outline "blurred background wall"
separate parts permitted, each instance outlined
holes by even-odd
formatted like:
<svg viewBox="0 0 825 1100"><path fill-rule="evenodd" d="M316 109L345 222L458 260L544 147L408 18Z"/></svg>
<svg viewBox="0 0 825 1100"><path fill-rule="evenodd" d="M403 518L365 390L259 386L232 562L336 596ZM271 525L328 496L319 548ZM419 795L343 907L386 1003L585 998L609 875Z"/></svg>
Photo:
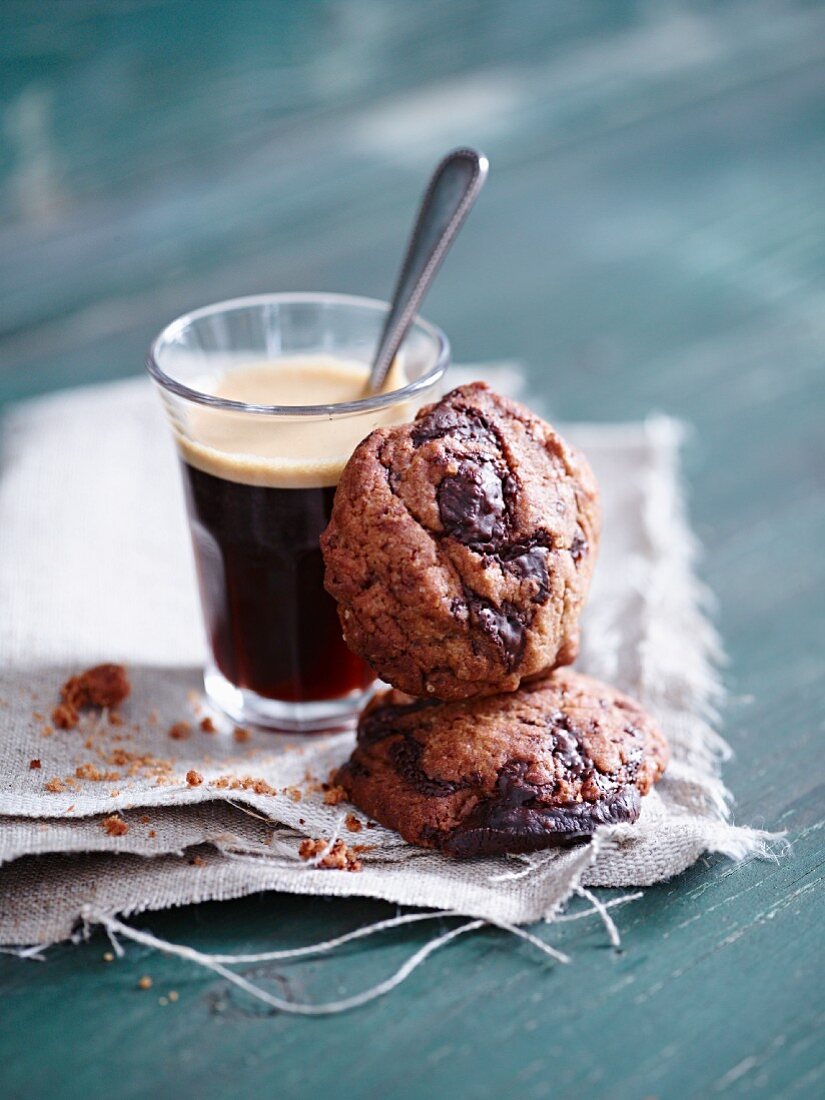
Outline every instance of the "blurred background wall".
<svg viewBox="0 0 825 1100"><path fill-rule="evenodd" d="M0 399L138 372L148 340L172 316L208 301L263 290L322 289L387 296L420 188L437 156L456 143L477 143L492 159L489 184L424 311L451 334L456 359L521 359L563 416L640 416L656 405L707 422L710 431L766 402L788 403L823 360L825 249L825 9L822 4L773 0L723 2L546 0L3 0L0 10L3 139L0 148Z"/></svg>

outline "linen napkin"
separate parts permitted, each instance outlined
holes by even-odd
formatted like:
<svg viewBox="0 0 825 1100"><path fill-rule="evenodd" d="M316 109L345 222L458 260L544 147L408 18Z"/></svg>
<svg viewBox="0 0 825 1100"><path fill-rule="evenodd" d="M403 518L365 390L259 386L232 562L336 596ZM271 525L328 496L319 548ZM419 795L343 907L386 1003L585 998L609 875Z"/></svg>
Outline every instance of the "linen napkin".
<svg viewBox="0 0 825 1100"><path fill-rule="evenodd" d="M71 935L81 916L96 920L195 901L235 897L261 890L336 896L362 895L516 924L553 919L576 890L588 886L643 886L673 876L708 851L739 858L771 853L771 836L729 823L729 798L718 773L728 748L714 729L719 647L705 610L707 598L693 571L696 547L685 517L677 467L682 426L663 416L639 424L561 426L564 434L587 453L602 487L603 537L577 667L634 695L659 720L671 743L672 759L664 780L645 800L638 823L602 828L588 844L530 855L457 861L409 845L326 792L324 781L351 750L352 733L305 738L242 730L206 710L199 682L204 646L176 458L157 398L143 379L54 394L13 408L0 430L0 944L50 944ZM53 729L49 716L65 677L101 660L126 663L134 688L116 726L107 713L86 716L75 731ZM298 855L305 838L344 842L356 854L361 870L330 869ZM471 372L512 393L520 383L515 370L483 368ZM199 724L208 715L218 729L206 733Z"/></svg>

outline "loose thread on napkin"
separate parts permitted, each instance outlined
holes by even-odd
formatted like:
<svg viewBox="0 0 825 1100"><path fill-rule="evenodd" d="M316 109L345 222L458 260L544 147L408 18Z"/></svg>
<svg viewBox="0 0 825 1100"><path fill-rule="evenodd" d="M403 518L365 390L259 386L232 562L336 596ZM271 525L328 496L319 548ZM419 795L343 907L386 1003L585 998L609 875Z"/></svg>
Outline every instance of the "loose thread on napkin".
<svg viewBox="0 0 825 1100"><path fill-rule="evenodd" d="M209 954L212 961L224 964L247 964L289 960L308 957L331 951L338 947L383 931L398 928L409 924L432 920L466 916L456 911L437 911L422 913L404 914L355 929L350 932L334 938L304 947L251 954ZM109 928L105 926L108 933Z"/></svg>
<svg viewBox="0 0 825 1100"><path fill-rule="evenodd" d="M436 937L416 952L389 978L350 998L315 1005L288 1001L275 997L248 980L224 968L229 966L301 959L328 953L341 946L386 931L417 923L467 916L459 911L442 911L402 914L358 928L334 938L303 947L244 954L203 953L186 945L175 944L149 933L132 928L116 918L86 907L83 912L83 935L87 937L92 925L102 925L117 957L122 958L125 954L119 935L141 944L188 960L217 973L252 996L273 1008L294 1014L317 1015L340 1013L367 1003L389 992L406 980L432 953L461 935L485 927L496 927L528 943L556 962L571 963L570 957L526 930L503 920L475 920ZM620 933L608 910L642 897L641 891L603 902L589 890L575 884L572 891L591 902L591 907L573 914L555 914L549 922L575 921L597 914L606 928L611 944L617 949L621 943ZM19 949L0 949L19 957L43 960L42 946Z"/></svg>
<svg viewBox="0 0 825 1100"><path fill-rule="evenodd" d="M175 944L127 925L115 918L86 906L82 915L85 927L98 923L104 927L119 956L124 952L116 937L121 936L140 944L189 961L214 972L255 999L279 1011L295 1015L316 1016L338 1014L364 1005L386 994L401 984L433 953L464 934L489 926L497 927L527 942L555 961L570 962L569 958L531 933L502 921L472 920L436 937L415 952L387 979L355 995L335 1001L316 1003L292 1002L276 996L228 968L234 964L303 957L328 951L344 943L419 920L440 919L462 915L452 912L402 915L358 929L341 937L303 948L255 955L210 955L185 945Z"/></svg>
<svg viewBox="0 0 825 1100"><path fill-rule="evenodd" d="M385 931L420 922L466 916L458 911L403 914L359 928L335 938L304 947L249 954L206 954L186 945L176 944L130 926L110 915L85 907L82 916L86 934L92 925L102 925L118 957L125 955L118 936L192 962L217 974L255 999L277 1010L292 1014L314 1016L337 1014L362 1006L388 993L401 984L433 953L464 934L486 927L495 927L526 942L554 961L567 964L571 961L569 956L526 930L503 920L476 919L435 937L409 957L390 977L355 995L334 1001L318 1003L292 1002L276 996L228 968L234 965L293 960L330 952L340 946ZM591 908L580 913L557 917L553 920L578 919L597 913L603 921L612 945L618 947L621 941L618 929L607 909L642 896L638 893L603 903L590 891L576 884L574 891L591 902Z"/></svg>
<svg viewBox="0 0 825 1100"><path fill-rule="evenodd" d="M45 952L49 945L39 944L26 947L0 947L0 953L14 956L21 959L28 959L38 961L45 961Z"/></svg>
<svg viewBox="0 0 825 1100"><path fill-rule="evenodd" d="M291 1014L314 1016L337 1014L362 1006L388 993L401 984L433 953L464 934L486 927L496 927L526 942L554 961L569 964L570 957L524 929L503 920L476 919L435 937L409 957L390 977L355 995L334 1001L318 1003L292 1002L276 996L228 968L233 965L293 960L330 952L340 946L385 931L416 923L465 916L456 911L404 914L368 925L337 937L304 947L249 954L206 954L186 945L176 944L130 926L110 915L85 907L82 916L86 934L92 925L102 925L118 957L125 954L118 936L192 962L217 974L255 999L274 1009ZM620 945L620 933L607 909L641 897L640 892L604 903L589 890L576 885L574 891L591 902L591 908L576 914L555 916L554 920L576 920L597 913L602 920L614 948Z"/></svg>
<svg viewBox="0 0 825 1100"><path fill-rule="evenodd" d="M593 908L599 915L605 927L611 943L614 948L619 948L621 944L621 938L617 927L608 911L607 906L593 893L580 885L575 887L576 894L587 899L592 904Z"/></svg>

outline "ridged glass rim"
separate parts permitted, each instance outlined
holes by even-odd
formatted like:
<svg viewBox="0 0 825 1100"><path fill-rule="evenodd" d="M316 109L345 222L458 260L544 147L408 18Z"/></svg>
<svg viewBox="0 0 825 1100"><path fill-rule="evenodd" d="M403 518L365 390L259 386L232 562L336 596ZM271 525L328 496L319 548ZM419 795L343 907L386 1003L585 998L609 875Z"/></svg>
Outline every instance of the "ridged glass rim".
<svg viewBox="0 0 825 1100"><path fill-rule="evenodd" d="M442 376L449 362L450 346L448 339L441 329L417 315L412 322L435 341L436 354L434 366L418 379L399 389L350 402L315 405L262 405L221 398L190 387L166 374L158 363L158 349L162 343L169 343L179 332L198 320L213 314L260 305L286 303L329 303L379 309L386 313L390 304L379 299L343 294L319 292L286 292L254 295L225 300L187 312L166 325L152 342L146 355L146 367L153 379L165 389L185 399L213 408L233 412L286 416L317 416L365 412L398 403L430 386Z"/></svg>

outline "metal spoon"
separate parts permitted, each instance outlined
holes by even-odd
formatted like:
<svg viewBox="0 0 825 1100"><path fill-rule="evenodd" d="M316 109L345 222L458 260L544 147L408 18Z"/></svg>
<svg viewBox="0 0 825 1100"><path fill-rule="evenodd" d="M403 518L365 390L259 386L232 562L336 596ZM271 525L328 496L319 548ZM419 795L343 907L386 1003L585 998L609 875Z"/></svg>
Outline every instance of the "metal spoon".
<svg viewBox="0 0 825 1100"><path fill-rule="evenodd" d="M459 148L447 154L435 169L422 199L374 359L367 387L367 393L379 393L410 325L460 227L473 205L487 176L489 165L486 157L473 149Z"/></svg>

